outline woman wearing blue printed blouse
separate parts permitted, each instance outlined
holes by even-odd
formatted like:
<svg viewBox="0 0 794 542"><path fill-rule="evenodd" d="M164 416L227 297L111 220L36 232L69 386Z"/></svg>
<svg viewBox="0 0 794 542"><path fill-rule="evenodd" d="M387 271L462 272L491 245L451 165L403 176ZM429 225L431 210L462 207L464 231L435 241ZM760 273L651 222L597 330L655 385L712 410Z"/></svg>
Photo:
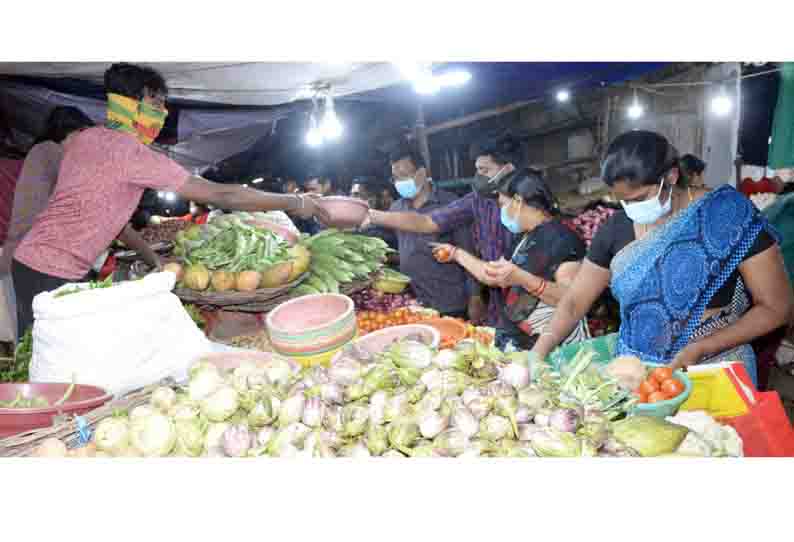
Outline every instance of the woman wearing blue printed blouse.
<svg viewBox="0 0 794 542"><path fill-rule="evenodd" d="M676 187L680 177L677 150L662 136L652 132L634 131L620 135L608 148L601 175L623 207L597 233L577 277L558 306L549 330L538 341L533 350L543 360L566 336L608 286L620 304L621 324L618 341L618 354L634 355L647 362L663 363L678 368L702 362L743 361L755 383L757 366L750 342L784 325L792 311L792 290L785 273L777 233L747 198L728 185L711 191Z"/></svg>

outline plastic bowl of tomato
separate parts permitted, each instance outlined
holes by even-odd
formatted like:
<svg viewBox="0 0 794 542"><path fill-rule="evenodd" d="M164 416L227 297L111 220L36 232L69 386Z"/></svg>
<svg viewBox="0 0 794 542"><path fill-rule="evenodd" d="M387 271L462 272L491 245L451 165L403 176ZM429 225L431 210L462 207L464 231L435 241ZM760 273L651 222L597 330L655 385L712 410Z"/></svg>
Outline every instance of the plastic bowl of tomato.
<svg viewBox="0 0 794 542"><path fill-rule="evenodd" d="M645 363L650 369L646 379L635 392L640 397L640 401L632 408L631 413L658 417L674 416L681 406L689 397L692 391L692 382L682 370L671 371L667 365Z"/></svg>

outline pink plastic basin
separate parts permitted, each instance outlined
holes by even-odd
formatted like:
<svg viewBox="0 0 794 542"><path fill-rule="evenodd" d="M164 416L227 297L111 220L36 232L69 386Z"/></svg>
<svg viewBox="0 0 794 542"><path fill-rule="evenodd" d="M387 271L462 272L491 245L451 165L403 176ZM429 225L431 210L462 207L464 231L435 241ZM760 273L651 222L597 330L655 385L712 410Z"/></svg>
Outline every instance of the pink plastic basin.
<svg viewBox="0 0 794 542"><path fill-rule="evenodd" d="M57 407L20 409L0 408L0 439L30 430L51 426L53 417L60 413L67 414L83 414L100 406L111 400L112 395L102 388L86 385L76 385L69 399L63 404ZM2 383L0 387L0 400L5 401L13 400L19 391L26 399L42 395L51 405L62 398L70 384L62 383Z"/></svg>
<svg viewBox="0 0 794 542"><path fill-rule="evenodd" d="M345 296L337 294L321 294L305 296L281 304L267 316L267 324L268 328L280 334L302 334L331 325L338 321L350 316L354 309L354 305L351 299Z"/></svg>
<svg viewBox="0 0 794 542"><path fill-rule="evenodd" d="M330 222L328 226L343 228L351 228L360 226L366 217L369 211L369 204L365 201L356 198L343 196L330 196L319 199L319 205L325 209L330 216Z"/></svg>
<svg viewBox="0 0 794 542"><path fill-rule="evenodd" d="M355 345L365 350L371 354L376 354L382 352L393 343L412 335L419 335L424 343L434 348L438 347L440 340L440 334L435 328L427 325L417 324L410 324L390 327L368 334L354 341ZM331 362L333 364L344 354L340 352L334 356Z"/></svg>

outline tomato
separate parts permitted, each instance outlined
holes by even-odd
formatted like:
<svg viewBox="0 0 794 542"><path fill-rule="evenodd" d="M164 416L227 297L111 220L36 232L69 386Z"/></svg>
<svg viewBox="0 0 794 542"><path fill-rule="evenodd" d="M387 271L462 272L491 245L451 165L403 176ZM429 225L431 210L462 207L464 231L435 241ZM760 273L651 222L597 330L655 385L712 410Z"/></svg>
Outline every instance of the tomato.
<svg viewBox="0 0 794 542"><path fill-rule="evenodd" d="M661 385L665 381L671 378L673 371L668 367L660 367L653 370L651 374L650 378L654 380Z"/></svg>
<svg viewBox="0 0 794 542"><path fill-rule="evenodd" d="M652 379L648 379L641 384L639 389L643 394L649 395L660 390L659 385L656 381Z"/></svg>
<svg viewBox="0 0 794 542"><path fill-rule="evenodd" d="M653 403L667 400L668 399L666 395L662 392L661 391L657 391L648 395L647 402L649 403Z"/></svg>
<svg viewBox="0 0 794 542"><path fill-rule="evenodd" d="M661 390L667 397L667 398L671 399L679 395L684 391L685 387L683 383L673 377L664 381L661 386Z"/></svg>

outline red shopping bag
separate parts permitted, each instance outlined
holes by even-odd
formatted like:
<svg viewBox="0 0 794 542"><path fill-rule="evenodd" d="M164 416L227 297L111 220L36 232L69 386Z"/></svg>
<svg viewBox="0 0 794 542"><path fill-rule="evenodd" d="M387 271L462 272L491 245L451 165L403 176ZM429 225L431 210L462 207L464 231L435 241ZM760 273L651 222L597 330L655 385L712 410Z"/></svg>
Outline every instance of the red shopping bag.
<svg viewBox="0 0 794 542"><path fill-rule="evenodd" d="M742 364L734 364L728 373L731 380L739 393L745 400L749 408L748 413L740 416L720 419L720 421L733 427L743 439L744 455L748 457L794 457L794 431L777 392L759 392L753 388L749 377Z"/></svg>

